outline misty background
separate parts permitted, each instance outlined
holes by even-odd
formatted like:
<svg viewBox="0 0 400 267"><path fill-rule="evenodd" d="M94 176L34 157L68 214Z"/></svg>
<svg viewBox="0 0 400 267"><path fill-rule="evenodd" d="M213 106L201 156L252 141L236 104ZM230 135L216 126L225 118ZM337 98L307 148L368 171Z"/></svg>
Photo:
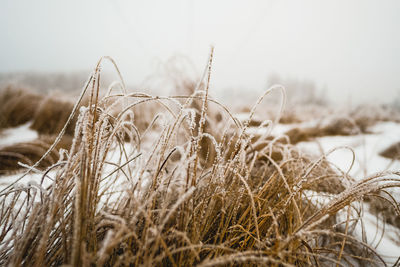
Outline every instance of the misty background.
<svg viewBox="0 0 400 267"><path fill-rule="evenodd" d="M268 1L254 0L244 1L178 0L162 1L151 0L147 1L109 0L65 1L43 0L38 1L20 0L1 0L0 7L0 80L21 80L21 73L62 73L62 78L53 80L54 87L68 77L74 77L73 87L81 87L101 56L108 55L115 59L127 84L139 89L148 85L146 81L164 70L172 60L179 61L184 71L200 75L206 65L211 45L215 46L211 85L212 93L221 97L230 96L235 92L260 94L272 83L279 82L286 86L299 84L299 88L312 86L319 96L323 96L333 103L390 102L399 98L400 86L400 1L356 0L320 1L316 0L294 1Z"/></svg>

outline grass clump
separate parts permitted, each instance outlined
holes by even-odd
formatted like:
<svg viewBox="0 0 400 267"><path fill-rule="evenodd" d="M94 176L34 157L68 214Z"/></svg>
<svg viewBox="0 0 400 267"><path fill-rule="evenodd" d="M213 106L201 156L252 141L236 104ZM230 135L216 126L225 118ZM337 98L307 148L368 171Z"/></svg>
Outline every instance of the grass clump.
<svg viewBox="0 0 400 267"><path fill-rule="evenodd" d="M37 162L50 147L54 142L57 136L51 136L41 135L38 139L28 142L18 143L7 146L0 148L0 174L8 174L12 172L15 172L21 169L23 165L19 164L19 162L25 165L32 165ZM54 164L58 161L60 156L59 151L61 149L68 150L72 143L72 136L65 135L60 141L52 152L44 158L37 167L41 169L45 169Z"/></svg>
<svg viewBox="0 0 400 267"><path fill-rule="evenodd" d="M295 127L289 130L285 133L289 138L291 143L295 144L299 142L309 141L314 139L318 137L329 136L344 136L360 134L361 133L360 129L356 124L351 118L341 117L332 117L321 122L314 126L310 127Z"/></svg>
<svg viewBox="0 0 400 267"><path fill-rule="evenodd" d="M24 186L11 185L1 191L0 265L15 265L57 266L65 264L72 266L194 266L262 265L269 266L324 266L348 264L356 262L380 266L383 260L366 244L352 236L350 225L361 218L348 215L346 222L338 221L337 214L342 210L352 211L363 197L380 189L400 186L398 173L370 177L356 184L345 174L333 171L324 157L314 160L300 153L295 147L262 137L255 140L246 131L255 109L251 109L248 122L242 125L222 106L207 94L212 64L210 59L204 89L187 96L160 97L134 93L109 94L99 99L100 62L82 94L91 87L88 107L80 109L69 155L51 167L54 177L47 185L35 183ZM132 108L156 102L162 108L143 132L137 131ZM316 203L307 192L315 189L315 185L330 178L340 182L341 188L332 194L331 200L326 204ZM207 114L210 103L214 103L226 112L225 129L216 139L210 132L217 120ZM216 153L211 159L208 153L203 153L202 142L206 137ZM150 135L152 144L147 146L141 142ZM60 140L61 134L45 155L49 154ZM196 109L192 103L200 99L200 106ZM122 107L118 113L114 113L116 106ZM77 112L78 103L72 109ZM47 181L45 172L42 181Z"/></svg>
<svg viewBox="0 0 400 267"><path fill-rule="evenodd" d="M31 165L38 161L41 157L51 146L55 140L57 135L62 129L66 123L71 112L74 106L70 100L54 94L45 97L39 94L31 92L25 89L8 86L0 91L0 129L15 127L26 123L31 122L30 128L37 131L40 134L38 139L30 142L20 143L7 146L0 148L0 173L4 174L16 171L23 167L18 162ZM59 160L59 156L58 150L62 148L68 150L71 145L75 127L77 116L74 116L65 131L65 135L56 147L37 167L42 169L50 166Z"/></svg>
<svg viewBox="0 0 400 267"><path fill-rule="evenodd" d="M32 121L31 129L36 130L39 134L46 135L51 135L58 134L65 124L74 106L73 102L69 99L56 94L52 94L46 97L37 93L32 92L26 89L10 86L3 88L0 92L0 129L15 127L28 122ZM76 122L76 117L74 117L72 122L68 126L66 130L67 135L73 136Z"/></svg>
<svg viewBox="0 0 400 267"><path fill-rule="evenodd" d="M43 97L39 95L33 93L25 89L20 88L16 88L12 86L8 86L0 91L0 129L8 128L13 127L26 123L31 120L36 111L37 107L41 101Z"/></svg>
<svg viewBox="0 0 400 267"><path fill-rule="evenodd" d="M38 106L34 114L33 121L31 128L41 134L49 135L53 135L59 133L67 121L69 116L72 111L74 105L71 101L64 99L60 97L50 95L42 100ZM69 124L66 130L67 135L73 136L76 122L76 117L74 117L73 121Z"/></svg>
<svg viewBox="0 0 400 267"><path fill-rule="evenodd" d="M400 160L400 142L396 142L388 147L382 151L381 150L380 155L386 158L388 158L394 160Z"/></svg>

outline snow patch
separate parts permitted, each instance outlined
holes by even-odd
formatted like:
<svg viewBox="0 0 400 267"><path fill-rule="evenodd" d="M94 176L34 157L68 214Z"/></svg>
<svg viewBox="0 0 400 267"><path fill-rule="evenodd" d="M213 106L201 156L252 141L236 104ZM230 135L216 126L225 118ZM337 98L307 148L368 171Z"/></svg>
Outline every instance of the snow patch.
<svg viewBox="0 0 400 267"><path fill-rule="evenodd" d="M400 162L391 160L383 157L378 154L392 144L400 140L400 124L392 122L382 122L371 128L372 134L367 134L351 136L329 136L317 138L311 142L301 142L296 145L304 151L316 155L321 155L330 151L335 150L327 156L328 160L343 171L347 172L350 168L354 151L355 160L354 164L348 173L356 179L361 179L371 174L383 171L394 171L400 169Z"/></svg>
<svg viewBox="0 0 400 267"><path fill-rule="evenodd" d="M2 147L12 145L16 143L33 141L34 140L38 138L38 133L30 128L30 127L32 123L28 121L28 123L18 126L19 127L4 129L4 130L0 132L0 147Z"/></svg>

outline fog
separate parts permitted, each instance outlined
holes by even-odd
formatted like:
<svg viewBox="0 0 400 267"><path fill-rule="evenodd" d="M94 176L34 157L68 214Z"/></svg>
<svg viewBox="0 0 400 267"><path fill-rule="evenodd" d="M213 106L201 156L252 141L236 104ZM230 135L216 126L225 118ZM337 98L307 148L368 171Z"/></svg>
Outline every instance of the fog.
<svg viewBox="0 0 400 267"><path fill-rule="evenodd" d="M330 101L336 103L350 101L357 102L374 101L389 102L399 95L400 87L400 2L396 0L379 1L375 0L331 1L308 0L304 1L212 1L208 0L134 1L113 0L81 1L54 1L2 0L0 4L0 72L36 71L41 72L70 72L80 70L91 71L101 56L108 55L115 59L127 83L139 85L149 76L153 74L172 57L182 57L192 62L194 71L200 74L205 66L211 45L215 47L211 90L218 92L227 92L232 88L259 94L266 89L270 75L290 79L307 80L315 82L317 88L324 90Z"/></svg>

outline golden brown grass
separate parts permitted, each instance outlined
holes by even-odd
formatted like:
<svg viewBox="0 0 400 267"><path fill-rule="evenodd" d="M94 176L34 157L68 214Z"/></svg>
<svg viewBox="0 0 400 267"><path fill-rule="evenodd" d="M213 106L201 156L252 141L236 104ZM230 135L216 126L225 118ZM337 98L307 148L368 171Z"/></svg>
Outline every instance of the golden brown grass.
<svg viewBox="0 0 400 267"><path fill-rule="evenodd" d="M51 167L55 174L48 188L39 184L23 186L11 185L0 192L0 265L58 266L65 264L71 266L280 266L322 266L360 264L382 266L382 260L369 245L352 236L350 225L361 218L348 215L346 222L337 221L337 212L355 210L355 204L368 194L374 194L383 188L400 187L399 173L391 173L368 177L359 182L354 182L344 173L333 171L324 157L315 160L301 154L294 146L269 140L266 136L253 141L247 132L248 122L242 125L232 118L230 113L208 96L211 63L210 59L204 90L191 96L157 97L137 93L108 95L99 99L100 62L85 88L91 88L89 106L81 109L76 125L74 139L67 158ZM156 102L163 108L146 129L153 129L138 133L131 108ZM341 188L332 192L332 198L327 204L315 203L307 193L328 178L340 182ZM218 141L207 131L206 122L212 127L215 123L208 112L208 105L216 104L229 120L223 120L226 131L219 133L222 141ZM202 138L209 138L216 151L210 165L202 151ZM148 147L140 142L153 133L152 144ZM201 100L198 108L192 106L192 100ZM119 114L113 114L115 107L122 105ZM125 145L120 137L131 136ZM114 163L110 163L110 154L114 154ZM250 121L255 109L251 109L249 116ZM57 139L50 150L56 147ZM200 116L196 117L196 108Z"/></svg>
<svg viewBox="0 0 400 267"><path fill-rule="evenodd" d="M0 91L0 129L11 127L14 127L32 120L38 105L43 97L39 95L33 93L25 89L8 86Z"/></svg>
<svg viewBox="0 0 400 267"><path fill-rule="evenodd" d="M33 121L31 128L42 134L50 135L51 134L58 134L61 130L65 124L73 108L73 104L71 101L63 99L60 97L50 95L42 100L38 106L34 114ZM73 118L75 119L71 122L66 130L66 134L73 136L76 121L76 117Z"/></svg>
<svg viewBox="0 0 400 267"><path fill-rule="evenodd" d="M0 174L5 174L16 171L22 168L22 165L17 163L19 162L26 165L32 165L39 160L42 156L50 147L54 142L57 136L50 136L42 135L37 139L33 141L29 142L19 143L0 148ZM67 135L60 140L55 149L46 157L42 160L37 168L44 169L54 164L58 161L60 155L58 151L62 148L63 149L68 150L72 143L72 137Z"/></svg>
<svg viewBox="0 0 400 267"><path fill-rule="evenodd" d="M395 160L399 160L400 158L400 142L398 142L391 145L382 151L380 153L381 156L391 159Z"/></svg>
<svg viewBox="0 0 400 267"><path fill-rule="evenodd" d="M371 197L367 197L365 200L369 203L369 209L371 213L384 219L384 223L388 223L400 229L400 215L399 217L400 209L400 205L393 197L392 193L387 191L383 190L377 193Z"/></svg>
<svg viewBox="0 0 400 267"><path fill-rule="evenodd" d="M58 134L65 124L71 112L74 105L71 101L56 94L52 94L46 97L36 93L28 91L30 90L8 86L0 91L0 129L4 128L13 127L32 121L31 128L37 131L41 134L48 135ZM66 134L73 136L76 120L75 116L66 130Z"/></svg>
<svg viewBox="0 0 400 267"><path fill-rule="evenodd" d="M295 144L299 142L310 141L317 137L332 136L344 136L355 135L364 133L368 133L368 128L369 127L378 122L377 120L373 121L369 121L368 127L366 125L363 120L357 121L350 117L339 117L335 116L328 119L319 123L315 126L309 127L295 127L289 130L285 133L289 138L291 143Z"/></svg>
<svg viewBox="0 0 400 267"><path fill-rule="evenodd" d="M71 101L59 95L53 94L46 97L25 89L8 86L0 91L0 129L5 128L14 127L24 123L31 122L30 128L37 131L40 135L39 139L29 142L10 145L0 149L0 174L12 172L22 168L22 165L17 163L32 165L41 158L41 157L50 147L55 140L56 136L61 130L66 123L74 105ZM58 151L60 148L69 149L72 141L77 117L75 115L66 128L65 135L54 151L43 160L38 167L43 169L57 162L59 157Z"/></svg>

